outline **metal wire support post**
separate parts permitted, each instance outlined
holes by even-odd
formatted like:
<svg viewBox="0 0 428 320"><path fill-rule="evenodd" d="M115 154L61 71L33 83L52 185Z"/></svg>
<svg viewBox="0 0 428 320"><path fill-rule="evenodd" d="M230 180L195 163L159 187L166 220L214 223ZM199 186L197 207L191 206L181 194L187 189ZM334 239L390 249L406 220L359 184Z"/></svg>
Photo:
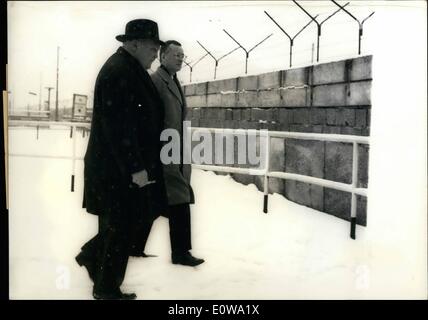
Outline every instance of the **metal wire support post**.
<svg viewBox="0 0 428 320"><path fill-rule="evenodd" d="M213 56L210 51L208 51L197 39L197 42L207 53L209 55L214 59L215 63L214 76L214 81L216 78L216 73L218 65L221 59L222 59L229 55L238 49L240 48L238 47L236 48L219 58L218 59Z"/></svg>
<svg viewBox="0 0 428 320"><path fill-rule="evenodd" d="M362 54L361 53L361 40L363 33L363 26L364 22L372 16L375 12L373 12L368 16L360 22L357 18L344 8L347 5L344 5L342 6L335 1L333 0L331 0L333 3L339 7L339 10L342 10L350 16L358 23L359 27L359 34L358 51L358 55Z"/></svg>
<svg viewBox="0 0 428 320"><path fill-rule="evenodd" d="M289 39L290 41L290 51L289 66L292 67L292 54L294 42L294 40L304 29L310 25L313 21L312 19L296 34L292 38L271 16L265 11L264 12L279 28ZM319 16L317 15L314 17L316 18Z"/></svg>
<svg viewBox="0 0 428 320"><path fill-rule="evenodd" d="M321 32L322 28L322 24L325 22L341 10L342 9L339 9L337 10L321 22L319 23L316 19L316 17L314 17L305 10L297 1L293 0L293 1L298 7L304 11L304 13L308 15L317 25L317 62L319 62L319 48ZM349 2L342 6L344 7L350 4L349 3Z"/></svg>
<svg viewBox="0 0 428 320"><path fill-rule="evenodd" d="M186 65L187 66L189 67L190 71L190 81L189 82L193 81L192 80L192 73L193 69L191 65L185 61L183 59L183 61Z"/></svg>
<svg viewBox="0 0 428 320"><path fill-rule="evenodd" d="M190 69L190 82L192 81L192 77L193 67L195 66L208 55L208 53L206 54L199 59L192 65L191 65L185 61L183 61Z"/></svg>
<svg viewBox="0 0 428 320"><path fill-rule="evenodd" d="M223 30L234 42L238 44L239 47L243 49L246 55L245 73L246 75L247 73L248 60L250 52L256 48L258 46L265 41L270 37L274 34L273 33L266 37L265 38L250 49L248 50L246 49L236 40L224 29Z"/></svg>

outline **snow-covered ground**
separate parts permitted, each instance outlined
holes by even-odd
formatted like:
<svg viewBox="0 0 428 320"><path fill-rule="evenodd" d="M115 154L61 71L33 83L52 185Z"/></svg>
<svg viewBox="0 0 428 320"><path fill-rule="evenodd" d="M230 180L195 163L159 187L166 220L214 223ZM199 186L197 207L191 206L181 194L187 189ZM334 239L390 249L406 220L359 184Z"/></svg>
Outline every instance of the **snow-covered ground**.
<svg viewBox="0 0 428 320"><path fill-rule="evenodd" d="M353 298L402 299L427 297L427 175L426 9L406 7L404 2L393 8L382 1L376 8L376 14L365 28L364 44L373 54L373 73L367 228L357 227L357 241L349 239L349 224L344 221L290 202L278 195L271 196L269 215L262 214L262 194L253 186L243 186L226 177L195 170L192 181L198 201L193 208L193 253L206 259L206 263L195 269L172 265L169 261L168 226L164 217L157 220L146 251L160 256L152 259L131 259L124 286L137 292L140 299L247 299ZM14 299L25 298L90 299L91 284L85 270L77 266L73 259L82 244L95 234L97 227L96 217L86 214L81 207L82 193L82 161L76 164L76 192L70 193L71 161L13 157L9 159L10 179L10 296ZM10 134L10 152L27 152L35 154L71 155L72 144L67 131L40 132L40 140L35 140L35 131L11 129ZM79 137L77 150L83 155L85 140ZM253 59L249 66L257 65ZM25 50L15 52L35 52Z"/></svg>
<svg viewBox="0 0 428 320"><path fill-rule="evenodd" d="M399 248L406 248L407 253L413 252L411 238L397 235L400 245L390 239L388 233L379 233L379 225L369 223L369 228L357 227L357 240L349 239L349 223L306 207L294 203L277 194L270 196L268 215L262 212L263 195L254 185L244 186L225 176L216 175L212 172L194 170L192 181L197 201L192 207L193 253L207 262L196 268L172 265L170 261L168 226L166 218L159 218L153 227L146 251L159 256L151 259L131 258L123 288L128 291L135 291L140 299L302 299L391 298L415 296L415 286L410 279L419 279L419 275L412 273L411 261L403 260L405 253ZM37 158L10 157L10 298L15 299L91 299L91 283L85 269L78 266L73 260L81 245L97 232L97 219L81 208L83 174L83 161L76 162L76 184L74 193L70 192L71 161ZM11 154L26 150L32 154L71 155L72 146L68 131L41 131L37 141L35 137L35 129L10 129ZM78 134L77 147L81 157L88 139Z"/></svg>

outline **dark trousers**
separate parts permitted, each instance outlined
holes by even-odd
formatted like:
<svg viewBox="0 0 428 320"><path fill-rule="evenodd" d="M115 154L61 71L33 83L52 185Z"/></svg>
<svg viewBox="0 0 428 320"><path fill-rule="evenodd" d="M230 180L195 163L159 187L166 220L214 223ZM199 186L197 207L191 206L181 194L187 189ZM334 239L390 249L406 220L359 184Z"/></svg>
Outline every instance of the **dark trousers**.
<svg viewBox="0 0 428 320"><path fill-rule="evenodd" d="M136 199L141 199L141 195L137 197L131 197L124 201L122 206L118 206L98 216L98 234L86 243L82 248L82 254L87 261L91 261L91 265L94 271L94 291L99 292L114 292L118 290L124 279L130 251L130 247L134 240L135 228L136 223L140 220L144 210L144 204L133 200Z"/></svg>
<svg viewBox="0 0 428 320"><path fill-rule="evenodd" d="M94 286L94 291L99 292L114 292L118 290L124 279L125 274L128 261L130 240L129 235L131 231L131 221L125 218L119 213L113 213L109 214L104 214L99 216L99 227L98 234L86 243L82 248L83 255L89 258L95 271Z"/></svg>
<svg viewBox="0 0 428 320"><path fill-rule="evenodd" d="M181 254L191 250L191 230L190 207L189 203L173 205L168 207L168 214L170 234L170 241L172 254ZM146 221L141 220L138 226L138 230L134 239L131 250L131 255L144 252L145 246L153 224L154 220Z"/></svg>

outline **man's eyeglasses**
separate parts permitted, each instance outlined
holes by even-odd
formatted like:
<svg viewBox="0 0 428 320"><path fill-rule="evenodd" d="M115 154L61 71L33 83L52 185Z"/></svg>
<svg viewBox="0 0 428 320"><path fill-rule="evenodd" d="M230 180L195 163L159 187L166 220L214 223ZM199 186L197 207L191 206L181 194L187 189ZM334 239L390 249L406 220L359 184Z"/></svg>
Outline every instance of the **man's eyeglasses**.
<svg viewBox="0 0 428 320"><path fill-rule="evenodd" d="M183 59L183 60L187 58L187 56L183 54L174 54L173 56L178 59Z"/></svg>

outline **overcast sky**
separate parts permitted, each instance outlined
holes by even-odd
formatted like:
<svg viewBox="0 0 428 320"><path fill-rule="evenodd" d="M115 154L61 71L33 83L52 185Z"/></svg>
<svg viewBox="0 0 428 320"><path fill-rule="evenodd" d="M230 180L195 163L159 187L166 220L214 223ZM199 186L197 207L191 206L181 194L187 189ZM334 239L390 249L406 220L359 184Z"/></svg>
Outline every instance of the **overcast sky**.
<svg viewBox="0 0 428 320"><path fill-rule="evenodd" d="M311 19L291 1L235 2L170 1L138 2L85 2L72 1L58 2L8 2L8 37L9 89L12 93L12 102L15 109L31 104L37 104L39 97L28 94L29 90L38 94L42 85L42 101L47 99L46 86L55 87L57 47L60 46L60 62L59 99L71 99L73 93L92 95L96 76L103 63L120 45L114 36L124 33L126 21L138 18L148 18L158 22L161 40L175 39L181 42L189 63L194 63L206 53L195 41L199 40L217 58L236 48L236 44L223 32L224 28L248 50L269 35L274 34L249 54L248 75L289 68L289 40L265 14L265 9L292 37ZM364 34L362 45L362 54L372 54L373 45L383 30L383 22L399 18L398 10L405 8L412 10L423 10L424 1L375 1L351 1L347 8L360 21L376 10L376 14L364 23ZM320 62L343 59L357 56L358 40L358 23L342 11L323 25L321 40ZM293 67L312 64L312 45L316 45L316 26L313 22L295 39ZM245 53L240 49L220 61L217 71L218 79L245 75ZM319 14L319 22L339 8L329 1L299 1L313 15ZM213 80L214 60L208 56L193 68L192 82ZM185 67L179 75L183 83L189 83L189 68ZM152 69L158 66L154 62ZM338 1L341 5L347 2Z"/></svg>

